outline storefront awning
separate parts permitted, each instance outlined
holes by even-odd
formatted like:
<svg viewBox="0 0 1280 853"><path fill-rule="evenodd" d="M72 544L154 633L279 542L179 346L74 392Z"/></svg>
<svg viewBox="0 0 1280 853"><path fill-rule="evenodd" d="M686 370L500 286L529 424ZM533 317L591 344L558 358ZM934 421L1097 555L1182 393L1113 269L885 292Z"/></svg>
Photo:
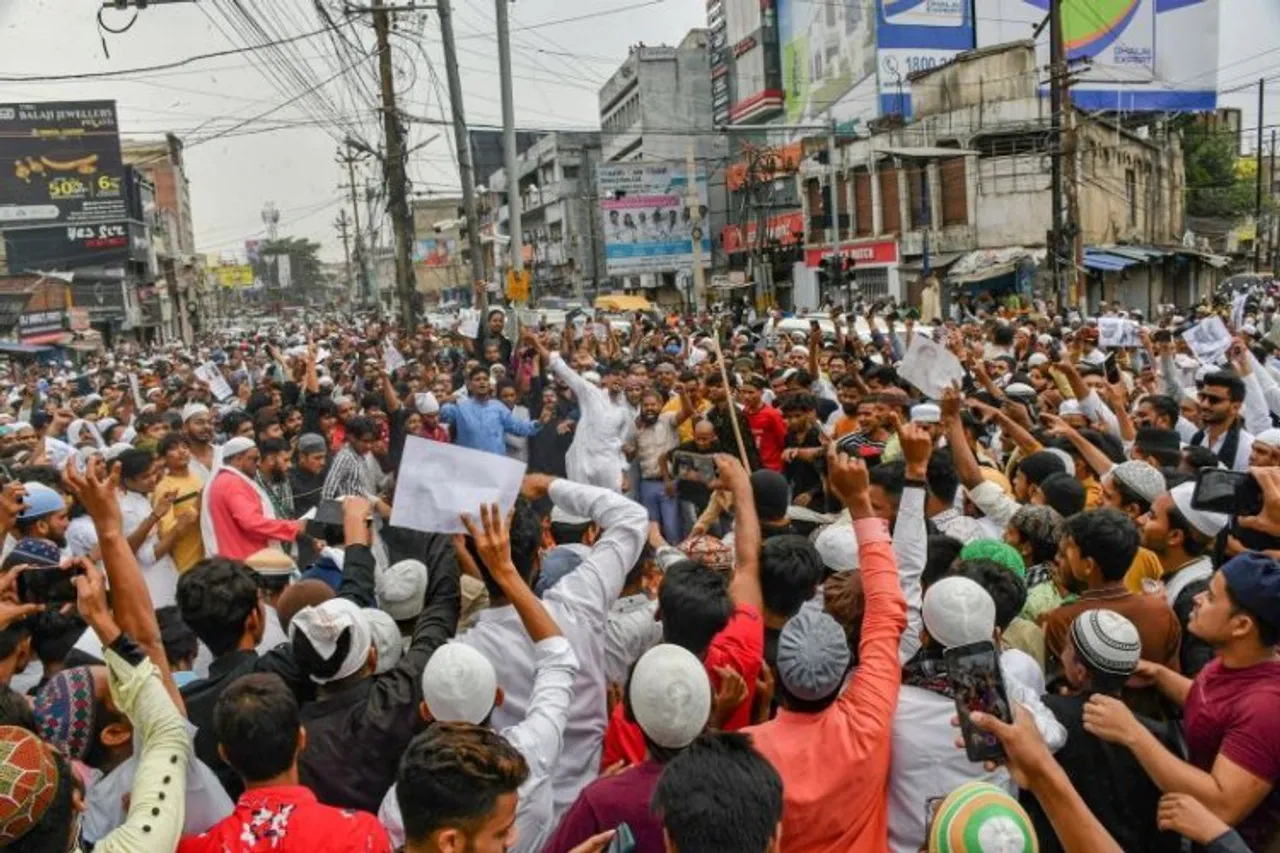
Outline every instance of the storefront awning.
<svg viewBox="0 0 1280 853"><path fill-rule="evenodd" d="M0 341L0 353L31 355L44 353L52 351L53 347L6 341Z"/></svg>
<svg viewBox="0 0 1280 853"><path fill-rule="evenodd" d="M595 309L621 312L642 311L650 311L652 306L649 300L642 296L635 296L623 294L610 294L597 297L595 304Z"/></svg>
<svg viewBox="0 0 1280 853"><path fill-rule="evenodd" d="M985 267L970 274L952 277L948 279L954 285L970 284L1013 274L1017 268L1018 263L1004 263Z"/></svg>
<svg viewBox="0 0 1280 853"><path fill-rule="evenodd" d="M930 268L935 271L945 269L965 255L964 251L950 253L931 253L930 258ZM923 256L918 258L901 263L898 268L902 271L923 271Z"/></svg>
<svg viewBox="0 0 1280 853"><path fill-rule="evenodd" d="M1107 252L1093 251L1086 250L1083 260L1083 266L1087 269L1099 272L1117 272L1143 262L1131 258Z"/></svg>

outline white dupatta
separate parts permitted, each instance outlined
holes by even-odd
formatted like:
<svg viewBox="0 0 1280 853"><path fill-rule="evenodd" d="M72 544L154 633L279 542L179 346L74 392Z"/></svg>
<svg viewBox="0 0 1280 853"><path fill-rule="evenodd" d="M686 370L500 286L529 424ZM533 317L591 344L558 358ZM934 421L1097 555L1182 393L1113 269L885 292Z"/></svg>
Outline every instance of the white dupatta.
<svg viewBox="0 0 1280 853"><path fill-rule="evenodd" d="M219 556L218 544L213 522L209 508L215 480L225 472L240 478L253 487L260 501L264 516L271 519L277 519L274 507L268 494L257 482L230 465L222 465L213 471L202 493L200 516L200 524L206 556ZM268 547L283 550L279 543L271 541Z"/></svg>

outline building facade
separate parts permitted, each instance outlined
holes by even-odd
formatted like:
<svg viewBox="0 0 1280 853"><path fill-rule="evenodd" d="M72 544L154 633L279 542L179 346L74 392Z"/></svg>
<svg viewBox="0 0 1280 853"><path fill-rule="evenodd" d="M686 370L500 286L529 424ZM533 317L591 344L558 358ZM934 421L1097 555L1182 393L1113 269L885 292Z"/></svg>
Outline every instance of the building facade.
<svg viewBox="0 0 1280 853"><path fill-rule="evenodd" d="M911 77L913 120L842 146L833 165L806 160L799 169L806 226L803 289L820 297L813 285L822 258L834 254L854 259L862 295L915 303L924 269L949 277L954 292L1013 291L1066 303L1067 295L1051 292L1045 256L1052 216L1051 170L1053 153L1048 99L1042 96L1033 43L1024 42L967 52L947 64ZM1177 134L1163 133L1158 125L1134 131L1075 110L1075 166L1080 230L1084 246L1081 296L1092 310L1112 299L1148 311L1160 303L1187 304L1199 295L1197 252L1179 253L1185 227L1182 150ZM838 242L829 243L831 180L836 180Z"/></svg>
<svg viewBox="0 0 1280 853"><path fill-rule="evenodd" d="M677 46L634 45L626 59L599 91L599 104L603 163L678 163L686 172L690 161L707 176L707 210L701 233L718 234L727 219L723 164L728 151L727 139L717 131L717 115L722 119L727 115L726 75L713 76L714 62L722 62L725 41L724 18L709 7L709 27L691 30ZM691 292L692 270L674 269L610 280L612 287L644 290L660 301L678 301ZM715 249L705 262L714 266Z"/></svg>
<svg viewBox="0 0 1280 853"><path fill-rule="evenodd" d="M531 270L531 295L583 296L596 291L604 273L604 248L594 181L595 172L601 161L601 134L593 132L557 132L544 135L517 158L517 176L521 210L523 264ZM501 235L509 235L509 209L505 201L508 192L505 171L499 170L488 176L487 186L496 199L494 219L496 233L491 236L491 244L498 246L499 258L509 252Z"/></svg>
<svg viewBox="0 0 1280 853"><path fill-rule="evenodd" d="M422 294L427 304L436 304L456 301L471 288L469 248L466 241L465 214L461 197L433 197L413 199L414 232L413 263L417 291Z"/></svg>
<svg viewBox="0 0 1280 853"><path fill-rule="evenodd" d="M207 279L203 269L203 257L196 252L189 183L185 170L182 141L172 134L159 140L121 139L121 151L124 164L133 166L154 187L154 203L146 212L156 257L157 275L155 287L139 289L140 326L146 329L156 329L161 339L191 342L193 333L203 327L202 308L207 302L199 291L206 285Z"/></svg>

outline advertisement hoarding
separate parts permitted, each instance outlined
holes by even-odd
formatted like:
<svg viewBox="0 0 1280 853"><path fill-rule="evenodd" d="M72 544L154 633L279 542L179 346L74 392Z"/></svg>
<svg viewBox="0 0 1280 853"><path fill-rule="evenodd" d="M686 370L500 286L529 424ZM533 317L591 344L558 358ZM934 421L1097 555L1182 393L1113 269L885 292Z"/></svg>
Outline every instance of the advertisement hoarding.
<svg viewBox="0 0 1280 853"><path fill-rule="evenodd" d="M137 222L120 221L104 223L10 230L4 233L7 262L10 270L23 272L64 270L129 261L144 263L148 260L149 246L143 226Z"/></svg>
<svg viewBox="0 0 1280 853"><path fill-rule="evenodd" d="M801 0L777 0L778 35L782 83L786 96L786 122L791 123L809 123L834 118L841 123L874 115L876 59L875 18L869 5L860 2L840 3L814 3Z"/></svg>
<svg viewBox="0 0 1280 853"><path fill-rule="evenodd" d="M250 265L224 265L216 267L215 271L218 283L222 287L235 288L252 287L255 282L254 268Z"/></svg>
<svg viewBox="0 0 1280 853"><path fill-rule="evenodd" d="M983 10L990 0L876 0L876 36L880 115L899 113L910 116L910 75L947 63L958 53L977 47L973 3L977 6L979 17L988 13ZM1015 38L1026 38L1028 29Z"/></svg>
<svg viewBox="0 0 1280 853"><path fill-rule="evenodd" d="M693 264L693 241L696 232L690 208L685 165L678 163L631 163L601 165L598 170L598 189L604 226L606 263L608 275L633 275L642 273L669 272L691 268ZM704 265L709 266L711 259L711 241L705 225L707 210L707 180L705 172L700 170L696 176L698 197L704 224L696 238L701 240Z"/></svg>
<svg viewBox="0 0 1280 853"><path fill-rule="evenodd" d="M1063 27L1068 56L1076 61L1089 56L1093 64L1072 88L1073 103L1082 109L1116 111L1210 111L1217 105L1220 0L1064 0ZM1024 37L1047 13L1049 0L976 0L978 11L976 31L978 48ZM1048 63L1049 46L1047 31L1037 41L1037 62Z"/></svg>
<svg viewBox="0 0 1280 853"><path fill-rule="evenodd" d="M115 101L64 102L0 104L0 226L8 228L57 224L83 224L126 219L127 207Z"/></svg>

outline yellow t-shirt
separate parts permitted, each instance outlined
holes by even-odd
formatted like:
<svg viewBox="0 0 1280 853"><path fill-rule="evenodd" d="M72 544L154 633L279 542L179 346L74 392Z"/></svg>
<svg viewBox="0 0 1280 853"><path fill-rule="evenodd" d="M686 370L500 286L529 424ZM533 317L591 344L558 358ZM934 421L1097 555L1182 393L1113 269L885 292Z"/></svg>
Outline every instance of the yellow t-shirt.
<svg viewBox="0 0 1280 853"><path fill-rule="evenodd" d="M680 424L678 428L679 441L682 443L693 440L696 417L687 419ZM677 396L671 398L662 410L662 413L673 413L678 415L682 409L681 399ZM702 399L695 406L696 415L704 415L711 407L710 400Z"/></svg>
<svg viewBox="0 0 1280 853"><path fill-rule="evenodd" d="M174 545L172 555L177 571L181 574L188 570L205 556L201 530L198 523L180 535ZM180 498L193 492L199 493L203 487L203 483L199 477L189 471L188 475L179 477L168 473L159 481L154 494L160 495L174 490ZM176 505L159 520L158 533L162 537L177 524L180 516L194 515L198 517L201 499L197 497Z"/></svg>
<svg viewBox="0 0 1280 853"><path fill-rule="evenodd" d="M1143 583L1144 579L1160 580L1164 572L1163 567L1157 555L1146 548L1140 547L1124 579L1125 586L1128 591L1135 594L1143 594Z"/></svg>

